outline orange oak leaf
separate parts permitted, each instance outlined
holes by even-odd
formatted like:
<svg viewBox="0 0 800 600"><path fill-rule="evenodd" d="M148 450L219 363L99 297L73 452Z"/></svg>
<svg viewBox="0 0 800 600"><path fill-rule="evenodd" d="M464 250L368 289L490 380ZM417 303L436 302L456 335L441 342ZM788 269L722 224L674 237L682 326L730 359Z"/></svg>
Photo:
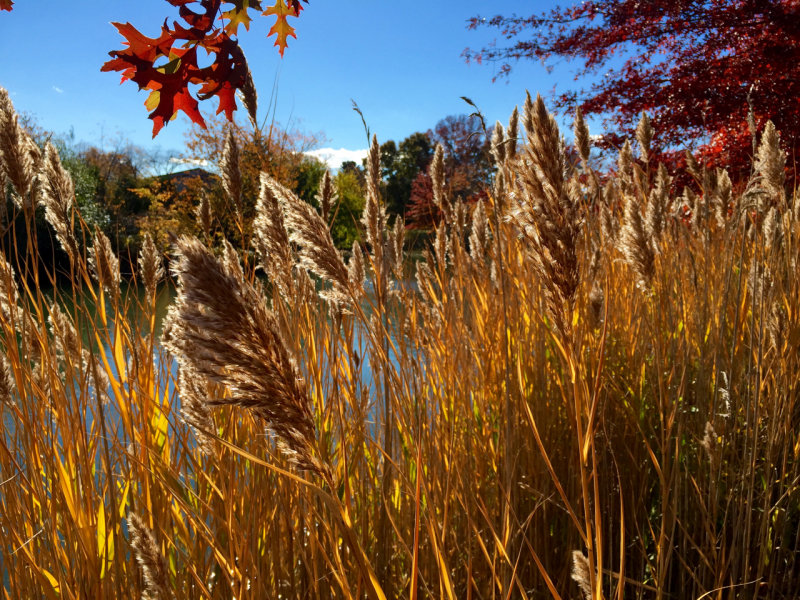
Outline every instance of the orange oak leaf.
<svg viewBox="0 0 800 600"><path fill-rule="evenodd" d="M275 23L269 31L268 36L276 35L276 40L274 45L277 46L282 57L288 44L288 36L296 38L295 29L288 24L287 18L290 16L296 17L299 15L300 7L299 3L294 3L290 1L291 7L286 4L283 0L276 0L275 4L264 11L262 15L267 16L274 15L278 18Z"/></svg>

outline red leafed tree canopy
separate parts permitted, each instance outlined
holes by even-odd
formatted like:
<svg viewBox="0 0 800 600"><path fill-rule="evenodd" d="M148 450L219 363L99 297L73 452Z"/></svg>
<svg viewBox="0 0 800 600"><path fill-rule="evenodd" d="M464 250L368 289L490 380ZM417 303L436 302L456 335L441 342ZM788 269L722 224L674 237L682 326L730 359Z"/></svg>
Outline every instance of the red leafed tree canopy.
<svg viewBox="0 0 800 600"><path fill-rule="evenodd" d="M747 126L748 100L759 127L768 119L773 120L790 152L799 148L800 132L800 0L586 0L571 6L555 8L549 13L527 17L507 16L471 19L469 28L489 27L497 29L507 45L498 42L479 50L465 49L464 56L469 61L498 63L500 77L510 75L514 61L531 58L548 63L560 58L582 62L578 76L603 74L599 81L587 89L572 90L557 97L557 108L570 112L579 104L586 114L603 115L612 133L605 136L606 144L617 145L621 134L630 134L643 110L651 116L661 147L669 153L697 141L700 155L708 164L720 163L745 172L750 164L750 133Z"/></svg>
<svg viewBox="0 0 800 600"><path fill-rule="evenodd" d="M206 127L197 102L215 97L219 100L217 114L224 113L230 121L236 108L236 90L242 91L246 107L255 120L255 91L245 57L238 43L239 26L249 30L252 19L250 12L276 18L268 34L277 36L275 43L282 57L290 36L297 37L287 18L299 16L302 6L299 0L277 0L265 9L261 0L165 0L177 8L182 22L174 21L170 28L165 20L158 37L147 37L129 23L113 23L125 40L126 49L109 52L113 58L103 65L102 71L121 71L123 81L130 80L150 93L144 105L150 110L149 118L153 120L153 137L179 112L183 111L194 123ZM198 58L207 56L214 58L209 66L198 66ZM191 83L199 86L195 93L188 87Z"/></svg>

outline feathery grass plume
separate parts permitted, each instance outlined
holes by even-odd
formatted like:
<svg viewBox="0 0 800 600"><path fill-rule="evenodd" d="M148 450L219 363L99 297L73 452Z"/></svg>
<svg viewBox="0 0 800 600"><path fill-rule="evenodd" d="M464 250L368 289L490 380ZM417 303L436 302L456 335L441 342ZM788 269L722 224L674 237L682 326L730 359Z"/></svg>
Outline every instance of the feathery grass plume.
<svg viewBox="0 0 800 600"><path fill-rule="evenodd" d="M618 155L617 164L619 184L621 191L626 194L631 191L633 184L633 170L634 162L632 148L629 140L626 139Z"/></svg>
<svg viewBox="0 0 800 600"><path fill-rule="evenodd" d="M197 222L206 238L209 239L212 225L213 216L210 202L206 193L202 193L200 197L199 203L195 209L195 214Z"/></svg>
<svg viewBox="0 0 800 600"><path fill-rule="evenodd" d="M583 595L585 600L592 600L593 596L591 582L591 567L587 558L582 552L577 550L572 553L572 566L571 577L577 584Z"/></svg>
<svg viewBox="0 0 800 600"><path fill-rule="evenodd" d="M645 230L652 243L654 251L658 253L664 225L664 221L667 211L669 200L669 190L672 179L669 175L665 167L662 162L659 166L654 187L650 194L646 209L645 218Z"/></svg>
<svg viewBox="0 0 800 600"><path fill-rule="evenodd" d="M438 264L443 266L447 264L448 248L448 239L446 223L442 221L436 228L433 249L434 247L434 253Z"/></svg>
<svg viewBox="0 0 800 600"><path fill-rule="evenodd" d="M13 371L4 352L0 351L0 407L4 406L12 406L15 404L14 399L15 385Z"/></svg>
<svg viewBox="0 0 800 600"><path fill-rule="evenodd" d="M612 208L616 202L617 198L616 188L613 181L609 181L604 187L602 191L602 200L600 208L600 219L601 229L605 243L614 244L617 238L619 226Z"/></svg>
<svg viewBox="0 0 800 600"><path fill-rule="evenodd" d="M249 66L247 66L243 84L240 89L243 104L254 127L257 129L257 93Z"/></svg>
<svg viewBox="0 0 800 600"><path fill-rule="evenodd" d="M687 149L685 152L686 168L687 172L695 178L695 179L700 180L702 177L702 168L697 160L691 150Z"/></svg>
<svg viewBox="0 0 800 600"><path fill-rule="evenodd" d="M323 220L327 223L330 217L330 213L336 199L336 194L330 174L330 170L326 170L321 180L319 192L317 196Z"/></svg>
<svg viewBox="0 0 800 600"><path fill-rule="evenodd" d="M575 142L575 147L585 166L588 162L590 154L591 145L589 131L588 127L584 119L580 105L575 110L575 118L573 127Z"/></svg>
<svg viewBox="0 0 800 600"><path fill-rule="evenodd" d="M776 298L771 302L766 321L766 330L770 346L778 353L781 353L787 337L788 323L787 313L785 308Z"/></svg>
<svg viewBox="0 0 800 600"><path fill-rule="evenodd" d="M689 216L691 227L696 228L699 220L699 210L697 206L697 196L689 186L685 187L684 188L682 196L684 214L688 210Z"/></svg>
<svg viewBox="0 0 800 600"><path fill-rule="evenodd" d="M165 275L162 258L150 234L146 234L139 254L138 261L139 271L144 282L147 294L151 297L155 295L156 289L158 284Z"/></svg>
<svg viewBox="0 0 800 600"><path fill-rule="evenodd" d="M650 239L646 233L638 204L633 196L628 195L626 199L624 222L620 234L619 249L632 269L637 275L639 287L649 291L654 273L654 255Z"/></svg>
<svg viewBox="0 0 800 600"><path fill-rule="evenodd" d="M491 141L491 151L496 167L501 167L506 158L506 138L503 126L499 121L497 121L493 130Z"/></svg>
<svg viewBox="0 0 800 600"><path fill-rule="evenodd" d="M639 148L639 154L640 158L645 165L649 162L651 150L651 145L654 133L649 116L644 111L636 129L636 137Z"/></svg>
<svg viewBox="0 0 800 600"><path fill-rule="evenodd" d="M767 265L757 263L753 261L748 276L748 283L754 303L759 304L764 302L772 290L774 282L771 271Z"/></svg>
<svg viewBox="0 0 800 600"><path fill-rule="evenodd" d="M441 144L437 144L430 167L429 173L432 181L433 197L433 202L441 211L446 222L451 221L451 207L445 193L444 153L444 150Z"/></svg>
<svg viewBox="0 0 800 600"><path fill-rule="evenodd" d="M63 168L56 148L49 141L45 147L44 157L38 176L40 183L38 187L39 195L39 202L45 209L45 218L54 230L58 241L73 263L78 259L78 245L73 232L73 221L74 189L72 179L68 172Z"/></svg>
<svg viewBox="0 0 800 600"><path fill-rule="evenodd" d="M395 278L399 280L403 279L403 273L405 256L404 255L405 227L404 220L399 214L395 219L387 241L387 245L391 250L392 256L391 269L394 274Z"/></svg>
<svg viewBox="0 0 800 600"><path fill-rule="evenodd" d="M718 169L717 173L714 200L714 210L717 224L720 228L724 227L727 220L728 209L731 201L732 193L732 182L726 169Z"/></svg>
<svg viewBox="0 0 800 600"><path fill-rule="evenodd" d="M506 178L502 169L496 172L492 188L492 195L495 202L499 205L502 203L506 193Z"/></svg>
<svg viewBox="0 0 800 600"><path fill-rule="evenodd" d="M33 155L30 147L32 143L28 136L18 122L18 118L7 91L0 86L0 155L6 176L16 191L16 196L11 195L15 203L20 209L29 204L29 196L33 186L36 169Z"/></svg>
<svg viewBox="0 0 800 600"><path fill-rule="evenodd" d="M107 400L106 394L111 384L105 369L94 364L91 354L83 345L71 317L63 311L57 302L53 302L50 307L49 321L57 356L66 363L80 359L80 363L72 362L73 365L84 373L91 376L97 394L105 401Z"/></svg>
<svg viewBox="0 0 800 600"><path fill-rule="evenodd" d="M351 256L348 265L348 275L351 286L356 290L363 291L363 287L366 276L364 257L358 240L354 240L352 247Z"/></svg>
<svg viewBox="0 0 800 600"><path fill-rule="evenodd" d="M380 148L377 141L377 137L373 136L367 159L367 195L361 221L365 228L366 240L376 258L376 264L380 269L383 258L383 244L382 235L385 228L386 218L385 209L380 200L381 169L380 164Z"/></svg>
<svg viewBox="0 0 800 600"><path fill-rule="evenodd" d="M171 597L168 590L168 571L166 563L160 552L159 547L152 532L142 519L135 513L130 513L127 520L130 537L130 544L137 562L141 568L145 586L145 597L163 600Z"/></svg>
<svg viewBox="0 0 800 600"><path fill-rule="evenodd" d="M599 248L592 244L594 249L588 270L587 280L592 281L592 287L589 294L589 311L590 323L594 329L598 327L602 324L603 316L604 294L599 275L602 258L602 254Z"/></svg>
<svg viewBox="0 0 800 600"><path fill-rule="evenodd" d="M784 231L782 217L780 212L776 206L772 206L768 211L763 223L763 231L765 246L769 249L779 250L783 247L784 235Z"/></svg>
<svg viewBox="0 0 800 600"><path fill-rule="evenodd" d="M528 140L525 150L526 167L520 173L522 197L518 198L510 216L530 243L530 251L534 259L534 264L540 276L545 294L547 309L556 330L563 335L567 335L571 321L571 315L579 282L578 264L576 250L579 227L578 213L565 188L564 175L565 167L564 148L555 119L547 110L541 97L537 95L535 105L527 95L523 120Z"/></svg>
<svg viewBox="0 0 800 600"><path fill-rule="evenodd" d="M707 420L704 430L704 436L700 443L700 445L705 451L710 464L716 464L716 453L718 445L717 440L718 440L718 436L711 422Z"/></svg>
<svg viewBox="0 0 800 600"><path fill-rule="evenodd" d="M184 420L191 428L194 433L200 448L206 454L210 454L213 447L213 439L208 435L216 430L208 404L208 382L198 374L192 371L187 365L178 370L177 382L181 403L181 415Z"/></svg>
<svg viewBox="0 0 800 600"><path fill-rule="evenodd" d="M335 246L326 223L319 213L309 204L300 199L292 192L267 175L264 180L271 193L277 198L283 210L284 218L290 241L296 243L300 266L310 271L332 285L332 289L320 290L320 296L327 300L347 303L353 301L349 292L349 281L348 272L340 252Z"/></svg>
<svg viewBox="0 0 800 600"><path fill-rule="evenodd" d="M470 255L474 262L482 264L485 259L486 246L488 238L488 220L483 199L479 200L472 214L472 218L469 237L469 249Z"/></svg>
<svg viewBox="0 0 800 600"><path fill-rule="evenodd" d="M93 243L90 252L89 262L93 274L100 285L110 294L115 295L119 293L119 288L121 280L118 260L112 249L110 241L100 229L96 227Z"/></svg>
<svg viewBox="0 0 800 600"><path fill-rule="evenodd" d="M176 257L172 269L178 281L178 296L168 315L169 323L162 338L165 346L176 358L181 367L226 387L229 393L223 397L213 397L206 400L209 405L235 405L250 409L265 422L268 430L274 434L278 446L291 462L301 468L318 473L330 479L329 469L319 460L311 400L304 381L280 334L278 322L266 305L266 299L256 288L241 277L241 271L226 260L219 260L195 238L183 236L176 242Z"/></svg>
<svg viewBox="0 0 800 600"><path fill-rule="evenodd" d="M517 147L519 131L519 109L515 106L509 119L509 123L506 132L507 138L506 149L506 153L509 160L513 160L517 154Z"/></svg>
<svg viewBox="0 0 800 600"><path fill-rule="evenodd" d="M232 204L236 213L240 219L242 215L241 196L241 175L239 161L239 152L238 145L234 136L232 126L228 126L225 140L219 162L219 167L223 188L228 198Z"/></svg>
<svg viewBox="0 0 800 600"><path fill-rule="evenodd" d="M269 176L262 172L260 176L260 192L256 202L252 242L261 259L261 263L270 280L284 298L289 298L294 287L293 269L294 261L288 233L284 224L283 212L278 201L269 184Z"/></svg>
<svg viewBox="0 0 800 600"><path fill-rule="evenodd" d="M760 185L772 199L783 201L785 196L784 186L785 182L785 155L780 146L780 137L772 121L768 121L765 126L758 149L755 167L760 177Z"/></svg>
<svg viewBox="0 0 800 600"><path fill-rule="evenodd" d="M18 316L18 291L15 272L11 264L7 262L4 256L0 253L0 314L5 322L13 326Z"/></svg>
<svg viewBox="0 0 800 600"><path fill-rule="evenodd" d="M56 353L61 357L67 359L73 359L84 352L79 336L70 318L61 308L57 302L52 302L50 309L50 313L48 317L54 338Z"/></svg>

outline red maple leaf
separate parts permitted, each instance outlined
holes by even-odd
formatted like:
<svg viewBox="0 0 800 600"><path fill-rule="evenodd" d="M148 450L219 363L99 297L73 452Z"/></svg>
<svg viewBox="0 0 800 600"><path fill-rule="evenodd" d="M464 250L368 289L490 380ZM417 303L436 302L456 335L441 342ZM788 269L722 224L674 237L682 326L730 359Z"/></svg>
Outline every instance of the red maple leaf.
<svg viewBox="0 0 800 600"><path fill-rule="evenodd" d="M12 11L13 2L12 0L0 0L0 10Z"/></svg>

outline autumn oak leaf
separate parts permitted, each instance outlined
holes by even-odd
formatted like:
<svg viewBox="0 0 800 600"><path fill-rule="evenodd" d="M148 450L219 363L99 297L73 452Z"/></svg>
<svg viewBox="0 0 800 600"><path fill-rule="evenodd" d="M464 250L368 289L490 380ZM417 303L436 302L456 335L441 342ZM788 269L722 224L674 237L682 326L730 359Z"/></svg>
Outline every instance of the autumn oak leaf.
<svg viewBox="0 0 800 600"><path fill-rule="evenodd" d="M12 11L13 2L12 0L0 0L0 10Z"/></svg>
<svg viewBox="0 0 800 600"><path fill-rule="evenodd" d="M264 11L262 15L267 16L274 15L278 18L275 23L269 31L268 36L276 35L276 40L274 45L277 46L282 57L288 44L288 36L296 38L295 29L288 24L288 16L298 17L300 5L295 3L291 8L282 0L276 0L275 4Z"/></svg>

